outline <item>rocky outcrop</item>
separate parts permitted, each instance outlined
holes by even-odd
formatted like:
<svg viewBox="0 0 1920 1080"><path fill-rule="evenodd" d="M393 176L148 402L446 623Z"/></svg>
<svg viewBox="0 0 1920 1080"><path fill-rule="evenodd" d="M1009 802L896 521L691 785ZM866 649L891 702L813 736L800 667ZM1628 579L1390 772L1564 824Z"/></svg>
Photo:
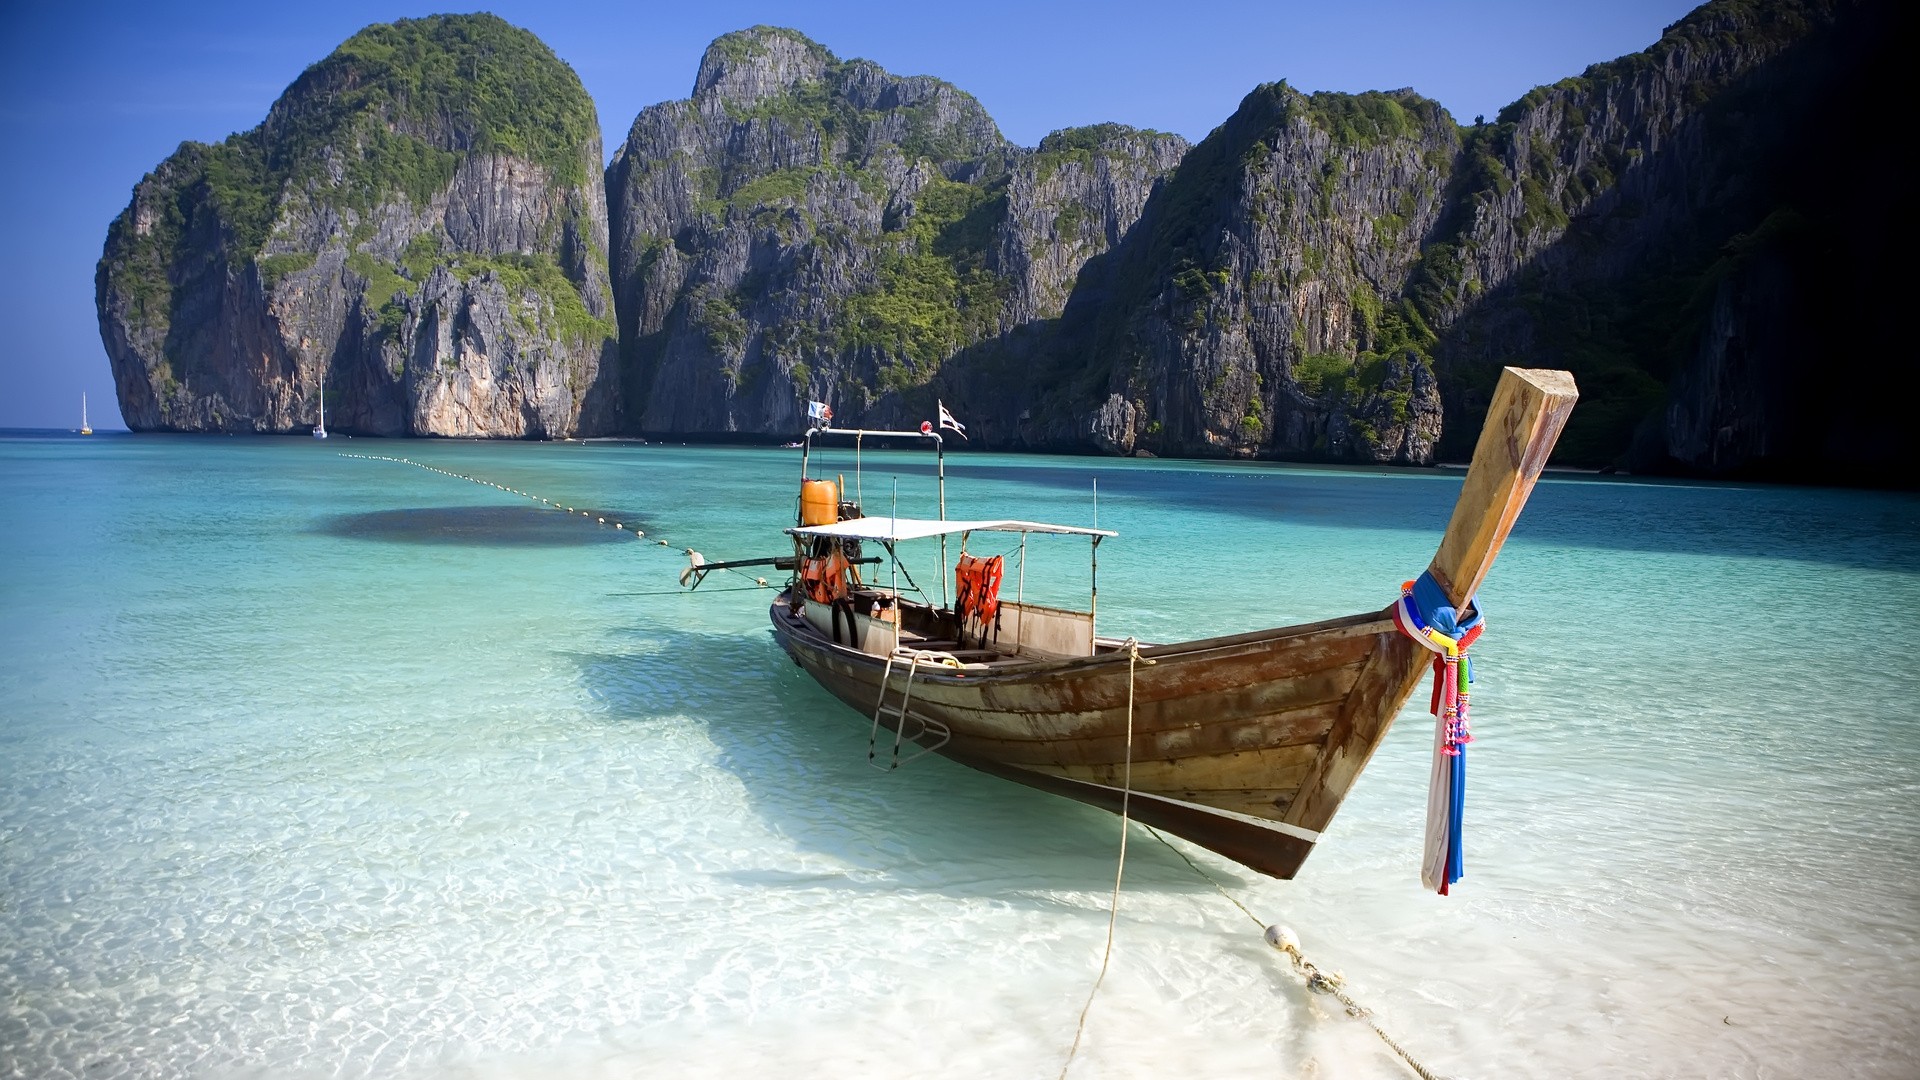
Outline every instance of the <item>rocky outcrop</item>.
<svg viewBox="0 0 1920 1080"><path fill-rule="evenodd" d="M1014 154L1009 163L1006 218L993 243L989 265L1007 279L1009 289L1001 326L1003 332L1061 315L1086 263L1118 247L1141 216L1149 196L1177 166L1189 148L1183 139L1109 123L1057 131L1043 138L1035 152Z"/></svg>
<svg viewBox="0 0 1920 1080"><path fill-rule="evenodd" d="M1464 126L1415 91L1304 95L1281 83L1260 87L1198 147L1112 125L1058 132L1031 152L1003 144L972 100L933 80L900 80L860 61L844 63L795 32L762 28L720 39L702 62L692 99L644 111L610 172L616 289L641 428L699 434L798 431L805 399L825 399L855 423L915 422L936 396L965 411L977 441L1004 447L1411 463L1466 456L1500 365L1569 367L1586 390L1559 460L1738 473L1818 442L1779 431L1806 421L1783 403L1806 398L1803 370L1780 353L1796 335L1762 331L1817 281L1787 250L1731 276L1730 251L1782 208L1783 161L1813 140L1812 118L1845 113L1839 88L1885 34L1881 9L1849 0L1714 1L1671 27L1652 48L1531 92L1492 120Z"/></svg>
<svg viewBox="0 0 1920 1080"><path fill-rule="evenodd" d="M1464 136L1460 182L1442 228L1428 244L1412 294L1440 336L1433 356L1447 392L1446 454L1466 456L1501 364L1569 367L1581 381L1584 396L1561 441L1561 460L1655 471L1800 477L1830 469L1847 438L1831 438L1832 412L1807 407L1832 398L1829 382L1807 358L1833 349L1858 354L1876 380L1895 373L1879 346L1887 324L1871 312L1843 324L1805 310L1826 292L1822 279L1857 277L1874 259L1836 261L1820 247L1859 247L1859 224L1842 207L1826 161L1853 159L1876 136L1860 118L1891 80L1891 16L1885 5L1847 0L1783 0L1759 5L1718 0L1669 27L1655 46L1530 93ZM1887 190L1895 183L1887 158L1868 154L1848 176L1852 189Z"/></svg>
<svg viewBox="0 0 1920 1080"><path fill-rule="evenodd" d="M324 392L329 428L367 434L552 437L611 430L620 422L613 305L606 272L607 228L597 118L576 76L533 36L489 16L439 16L368 27L299 77L257 128L214 146L187 143L136 187L132 204L112 225L95 279L99 318L126 420L134 430L286 432L314 424Z"/></svg>
<svg viewBox="0 0 1920 1080"><path fill-rule="evenodd" d="M843 420L884 423L916 415L929 382L955 353L1059 313L1080 267L1127 235L1151 191L1187 148L1179 138L1110 125L1057 133L1032 152L1009 145L975 99L936 78L895 76L864 60L843 61L793 30L759 27L717 39L701 62L692 98L643 110L607 171L612 223L612 271L628 370L630 415L640 431L700 434L798 432L807 400L828 400Z"/></svg>
<svg viewBox="0 0 1920 1080"><path fill-rule="evenodd" d="M1440 213L1459 137L1444 109L1412 92L1304 96L1281 83L1257 88L1225 124L1194 149L1152 206L1146 223L1115 269L1116 284L1080 348L1083 368L1102 377L1104 397L1087 420L1084 434L1103 449L1211 456L1277 455L1394 462L1429 460L1439 432L1440 394L1425 354L1432 337L1401 301L1406 279Z"/></svg>
<svg viewBox="0 0 1920 1080"><path fill-rule="evenodd" d="M1279 83L1259 89L1191 155L1150 203L1104 294L1056 340L1042 386L1069 388L1063 402L1036 388L1022 432L1029 444L1204 455L1272 456L1411 463L1467 456L1501 365L1569 367L1583 386L1583 401L1560 444L1559 461L1713 473L1805 476L1841 455L1863 462L1892 447L1806 407L1834 395L1804 357L1824 351L1814 313L1835 274L1872 293L1871 254L1844 261L1814 251L1859 231L1832 210L1831 185L1812 180L1808 161L1845 160L1873 138L1857 121L1861 102L1890 98L1891 34L1883 8L1840 2L1710 3L1669 29L1654 47L1528 94L1494 119L1463 127L1413 92L1302 95ZM1891 356L1885 317L1867 312L1840 331L1873 357ZM1870 191L1892 187L1891 166L1881 158L1861 169ZM1913 377L1869 359L1878 376L1908 387Z"/></svg>

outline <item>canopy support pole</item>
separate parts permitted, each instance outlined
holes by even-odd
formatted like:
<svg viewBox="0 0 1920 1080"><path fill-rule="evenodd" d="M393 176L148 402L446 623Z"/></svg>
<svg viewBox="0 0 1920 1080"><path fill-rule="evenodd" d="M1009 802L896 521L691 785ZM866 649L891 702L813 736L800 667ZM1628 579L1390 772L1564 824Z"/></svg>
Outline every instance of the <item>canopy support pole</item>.
<svg viewBox="0 0 1920 1080"><path fill-rule="evenodd" d="M1098 567L1097 550L1102 536L1096 535L1091 536L1091 579L1089 616L1090 628L1096 627L1097 599L1097 575ZM1093 634L1097 639L1097 627Z"/></svg>
<svg viewBox="0 0 1920 1080"><path fill-rule="evenodd" d="M936 441L938 499L940 519L944 522L947 518L945 494L944 459L944 441L938 434L929 432L929 436ZM940 538L941 550L941 585L942 607L950 608L947 580L948 572L948 559L946 536L943 532Z"/></svg>

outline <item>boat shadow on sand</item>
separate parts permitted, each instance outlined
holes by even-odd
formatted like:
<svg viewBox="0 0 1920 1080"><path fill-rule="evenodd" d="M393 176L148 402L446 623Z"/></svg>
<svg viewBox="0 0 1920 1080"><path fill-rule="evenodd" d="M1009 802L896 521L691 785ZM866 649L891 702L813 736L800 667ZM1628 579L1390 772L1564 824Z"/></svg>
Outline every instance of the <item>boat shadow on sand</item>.
<svg viewBox="0 0 1920 1080"><path fill-rule="evenodd" d="M776 866L721 875L765 886L828 887L879 893L918 890L1048 908L1084 908L1086 897L1062 894L1110 892L1120 840L1119 819L1111 814L977 772L930 753L892 770L868 764L870 722L839 702L788 659L767 631L707 632L660 626L633 626L633 652L570 654L611 724L632 728L637 739L657 725L696 725L717 752L713 763L738 778L748 807L769 829L803 851L829 857L847 868L842 874L798 873ZM1135 824L1129 838L1125 880L1128 891L1214 892L1179 855ZM1262 878L1174 839L1220 886L1234 891ZM883 730L878 759L887 761L892 738Z"/></svg>

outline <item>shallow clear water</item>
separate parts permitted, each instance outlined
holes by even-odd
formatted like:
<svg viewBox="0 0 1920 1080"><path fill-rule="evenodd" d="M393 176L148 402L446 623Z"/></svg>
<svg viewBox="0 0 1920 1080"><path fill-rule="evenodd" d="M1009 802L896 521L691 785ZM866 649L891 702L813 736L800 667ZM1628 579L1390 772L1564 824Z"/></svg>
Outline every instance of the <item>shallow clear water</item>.
<svg viewBox="0 0 1920 1080"><path fill-rule="evenodd" d="M799 465L794 451L644 446L98 436L0 439L0 1075L37 1077L802 1075L1056 1076L1101 960L1118 819L929 758L891 775L866 768L866 725L783 659L764 626L769 594L719 575L693 599L673 594L686 545L715 558L776 554ZM1546 479L1485 588L1466 876L1449 899L1420 891L1418 865L1430 729L1410 708L1296 882L1272 882L1183 844L1186 855L1263 921L1285 923L1422 1062L1450 1076L1910 1076L1920 1069L1920 944L1920 498L1904 494ZM974 455L951 458L951 513L1091 522L1122 532L1099 550L1100 629L1162 641L1381 607L1433 553L1460 475ZM1133 832L1113 959L1071 1076L1404 1076L1370 1030L1301 988L1247 918L1171 849ZM867 454L866 504L924 514L930 482L924 456ZM1088 580L1084 543L1035 538L1026 589L1038 599L1074 600ZM671 549L441 473L342 453L401 455L551 498L670 540Z"/></svg>

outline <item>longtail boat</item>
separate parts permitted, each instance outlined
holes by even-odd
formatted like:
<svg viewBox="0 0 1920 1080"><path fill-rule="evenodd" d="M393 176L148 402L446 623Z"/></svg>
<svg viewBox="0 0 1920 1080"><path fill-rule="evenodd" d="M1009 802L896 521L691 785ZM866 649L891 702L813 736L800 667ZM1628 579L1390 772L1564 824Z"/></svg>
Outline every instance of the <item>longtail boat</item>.
<svg viewBox="0 0 1920 1080"><path fill-rule="evenodd" d="M769 611L776 638L792 659L834 695L868 719L870 761L889 768L933 752L982 771L1118 813L1125 797L1130 816L1276 878L1294 877L1431 663L1430 653L1395 624L1394 607L1305 624L1175 643L1143 644L1094 632L1098 547L1113 531L1017 520L946 520L944 455L939 458L939 518L863 517L831 481L807 476L813 442L822 437L942 439L929 424L916 433L813 428L804 440L800 518L791 529L793 555L753 561L795 571ZM1578 395L1567 372L1506 368L1499 381L1462 490L1427 574L1455 608L1464 613L1522 509ZM1025 543L1032 534L1078 535L1089 539L1096 581L1085 612L1025 602ZM942 602L901 587L898 544L939 540ZM1001 561L965 555L966 538L975 533L1019 534L1021 584L1013 600L1000 597ZM887 552L889 584L863 581L859 569L884 561L863 551L871 543ZM946 544L955 537L961 544L953 598L946 600ZM694 586L707 571L744 562L690 567Z"/></svg>

